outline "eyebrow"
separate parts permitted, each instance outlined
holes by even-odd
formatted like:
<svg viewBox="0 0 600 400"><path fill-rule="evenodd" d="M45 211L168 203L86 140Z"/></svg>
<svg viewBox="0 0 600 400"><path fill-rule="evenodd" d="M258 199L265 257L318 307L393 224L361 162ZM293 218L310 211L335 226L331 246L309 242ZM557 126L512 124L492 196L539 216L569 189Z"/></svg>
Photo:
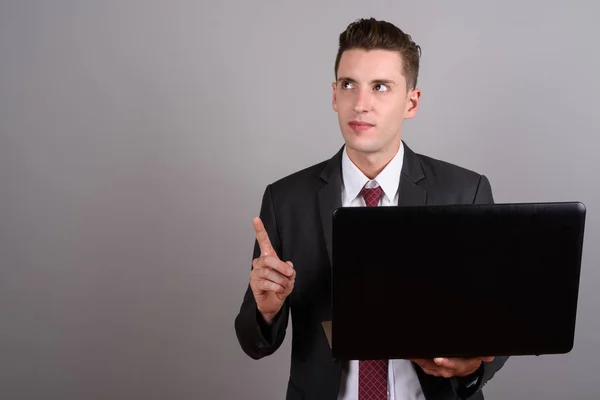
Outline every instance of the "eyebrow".
<svg viewBox="0 0 600 400"><path fill-rule="evenodd" d="M370 82L371 85L379 84L390 85L390 84L394 85L396 84L393 80L385 79L375 79ZM338 83L343 81L345 82L354 83L358 83L356 80L348 77L339 77L338 79Z"/></svg>

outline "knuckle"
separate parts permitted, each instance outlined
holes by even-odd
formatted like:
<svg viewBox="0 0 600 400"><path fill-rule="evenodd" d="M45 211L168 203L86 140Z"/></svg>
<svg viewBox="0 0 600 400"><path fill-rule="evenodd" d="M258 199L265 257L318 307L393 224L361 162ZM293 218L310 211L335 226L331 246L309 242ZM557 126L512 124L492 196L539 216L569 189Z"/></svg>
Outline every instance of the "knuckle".
<svg viewBox="0 0 600 400"><path fill-rule="evenodd" d="M263 257L258 257L253 260L252 264L254 268L260 268L263 266L264 262L265 261L261 258Z"/></svg>
<svg viewBox="0 0 600 400"><path fill-rule="evenodd" d="M271 256L265 255L267 256L262 256L262 262L264 266L268 267L272 267L273 265L273 257Z"/></svg>
<svg viewBox="0 0 600 400"><path fill-rule="evenodd" d="M261 268L257 271L257 275L261 278L265 278L269 276L268 275L269 272L268 268Z"/></svg>
<svg viewBox="0 0 600 400"><path fill-rule="evenodd" d="M257 268L252 271L250 275L250 281L257 281L261 279L261 275L262 273L260 268Z"/></svg>

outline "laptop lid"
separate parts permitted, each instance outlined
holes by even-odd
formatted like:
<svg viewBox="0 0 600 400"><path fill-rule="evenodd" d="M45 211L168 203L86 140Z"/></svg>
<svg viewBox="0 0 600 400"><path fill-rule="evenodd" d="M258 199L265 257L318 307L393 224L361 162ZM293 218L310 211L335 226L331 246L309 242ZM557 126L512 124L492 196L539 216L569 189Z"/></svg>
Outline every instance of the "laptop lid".
<svg viewBox="0 0 600 400"><path fill-rule="evenodd" d="M530 355L568 353L573 346L586 208L581 202L558 203L381 207L347 207L337 209L333 215L332 315L331 338L333 356L338 359L374 359Z"/></svg>

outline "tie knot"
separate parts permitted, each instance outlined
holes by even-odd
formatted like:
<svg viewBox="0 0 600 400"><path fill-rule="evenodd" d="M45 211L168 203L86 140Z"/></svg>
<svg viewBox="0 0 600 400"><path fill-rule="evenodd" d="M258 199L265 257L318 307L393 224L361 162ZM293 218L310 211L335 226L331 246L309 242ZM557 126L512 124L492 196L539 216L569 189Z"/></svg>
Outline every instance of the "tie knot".
<svg viewBox="0 0 600 400"><path fill-rule="evenodd" d="M360 193L363 197L366 203L367 207L373 207L378 205L380 199L383 192L382 187L378 186L374 188L369 188L363 187Z"/></svg>

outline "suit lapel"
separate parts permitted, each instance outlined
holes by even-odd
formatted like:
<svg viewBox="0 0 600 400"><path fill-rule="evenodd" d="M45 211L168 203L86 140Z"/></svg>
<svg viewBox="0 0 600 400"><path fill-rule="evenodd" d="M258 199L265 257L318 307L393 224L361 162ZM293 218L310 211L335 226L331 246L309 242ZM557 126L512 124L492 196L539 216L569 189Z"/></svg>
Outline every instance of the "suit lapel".
<svg viewBox="0 0 600 400"><path fill-rule="evenodd" d="M342 188L342 183L341 164L343 148L338 153L328 161L320 176L320 177L326 184L318 191L318 199L320 215L327 251L330 263L332 266L332 215L335 209L342 206L341 194Z"/></svg>
<svg viewBox="0 0 600 400"><path fill-rule="evenodd" d="M400 175L398 203L399 206L404 206L425 205L427 198L426 187L425 183L426 181L424 172L421 164L415 153L404 143L404 156L402 170Z"/></svg>

